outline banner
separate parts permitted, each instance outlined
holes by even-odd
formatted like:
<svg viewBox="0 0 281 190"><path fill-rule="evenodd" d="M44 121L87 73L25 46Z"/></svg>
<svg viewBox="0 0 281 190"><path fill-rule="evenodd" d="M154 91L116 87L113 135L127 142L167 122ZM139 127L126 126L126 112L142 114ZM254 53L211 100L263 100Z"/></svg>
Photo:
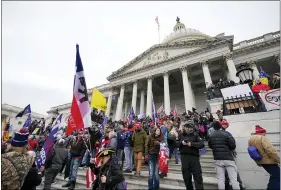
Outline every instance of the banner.
<svg viewBox="0 0 281 190"><path fill-rule="evenodd" d="M106 99L102 93L95 88L93 90L91 102L91 107L105 112L107 108Z"/></svg>
<svg viewBox="0 0 281 190"><path fill-rule="evenodd" d="M274 90L270 90L266 92L260 93L259 94L259 95L261 98L264 104L267 111L276 110L280 109L280 89L272 89Z"/></svg>
<svg viewBox="0 0 281 190"><path fill-rule="evenodd" d="M233 96L233 98L237 96L238 97L242 96L243 97L244 97L246 93L246 96L249 96L251 92L252 95L253 94L251 89L250 88L248 84L241 84L243 85L239 85L231 87L221 89L221 93L222 93L224 99L229 99L227 98L231 99Z"/></svg>

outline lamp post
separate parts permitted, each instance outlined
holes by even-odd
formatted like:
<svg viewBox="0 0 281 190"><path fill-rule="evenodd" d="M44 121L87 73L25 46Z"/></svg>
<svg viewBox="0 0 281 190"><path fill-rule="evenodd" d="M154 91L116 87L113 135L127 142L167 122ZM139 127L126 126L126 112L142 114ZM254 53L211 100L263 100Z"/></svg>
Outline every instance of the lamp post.
<svg viewBox="0 0 281 190"><path fill-rule="evenodd" d="M238 68L238 70L236 74L237 78L238 76L242 84L252 84L253 80L253 71L252 67L251 69L249 65L245 64L241 64Z"/></svg>

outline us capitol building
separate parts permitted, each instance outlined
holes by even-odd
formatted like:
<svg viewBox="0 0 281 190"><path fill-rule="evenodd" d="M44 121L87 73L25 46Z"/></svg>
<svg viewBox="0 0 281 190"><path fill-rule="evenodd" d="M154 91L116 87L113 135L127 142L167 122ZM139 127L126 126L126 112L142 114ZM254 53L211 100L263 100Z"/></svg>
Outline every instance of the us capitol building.
<svg viewBox="0 0 281 190"><path fill-rule="evenodd" d="M143 52L141 54L107 77L109 83L95 87L104 94L107 99L107 108L106 115L110 117L114 120L119 120L126 116L132 106L136 114L144 113L150 117L152 113L152 100L155 103L156 111L163 103L166 113L170 113L171 109L176 105L178 112L181 113L186 110L190 110L194 107L201 111L205 110L207 105L206 100L206 82L215 84L221 79L228 79L237 82L240 80L236 77L237 68L240 64L247 63L252 67L254 78L258 78L260 65L270 76L275 72L280 70L280 31L269 33L256 38L243 41L233 45L234 36L225 36L223 33L213 37L191 28L186 28L184 24L177 18L176 23L171 34L166 37L161 44L155 44ZM50 115L56 109L64 115L65 127L67 124L67 118L70 112L71 103L66 104L53 107L47 112ZM87 90L90 98L92 94L92 89Z"/></svg>

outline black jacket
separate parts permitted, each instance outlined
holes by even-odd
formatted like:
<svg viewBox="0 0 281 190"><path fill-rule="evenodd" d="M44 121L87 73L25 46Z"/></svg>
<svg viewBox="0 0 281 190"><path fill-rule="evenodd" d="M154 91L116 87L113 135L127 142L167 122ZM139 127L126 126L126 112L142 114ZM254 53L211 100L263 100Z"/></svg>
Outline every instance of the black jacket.
<svg viewBox="0 0 281 190"><path fill-rule="evenodd" d="M42 180L42 176L38 174L38 171L35 165L32 166L34 167L31 167L26 177L25 178L23 186L22 185L21 190L36 190L36 186L39 186L40 185Z"/></svg>
<svg viewBox="0 0 281 190"><path fill-rule="evenodd" d="M116 189L116 186L124 180L123 172L122 171L121 167L118 163L115 157L112 157L110 161L108 163L101 167L97 168L92 164L89 165L92 170L93 168L94 173L97 177L93 184L92 190L111 190ZM100 180L102 175L106 176L106 183L101 183L101 181Z"/></svg>
<svg viewBox="0 0 281 190"><path fill-rule="evenodd" d="M86 150L86 146L83 140L81 139L78 140L76 136L76 139L72 141L71 146L70 153L71 151L72 157L82 157L82 159L84 155Z"/></svg>
<svg viewBox="0 0 281 190"><path fill-rule="evenodd" d="M208 144L210 148L211 148L213 152L214 160L234 160L232 151L235 150L236 146L235 139L224 131L220 130L216 130L210 134Z"/></svg>
<svg viewBox="0 0 281 190"><path fill-rule="evenodd" d="M188 155L197 156L199 157L199 149L202 149L204 147L204 143L202 139L201 139L197 133L193 132L194 133L187 134L185 133L181 134L180 139L180 141L178 143L180 154L184 155ZM191 142L191 147L182 144L182 141Z"/></svg>

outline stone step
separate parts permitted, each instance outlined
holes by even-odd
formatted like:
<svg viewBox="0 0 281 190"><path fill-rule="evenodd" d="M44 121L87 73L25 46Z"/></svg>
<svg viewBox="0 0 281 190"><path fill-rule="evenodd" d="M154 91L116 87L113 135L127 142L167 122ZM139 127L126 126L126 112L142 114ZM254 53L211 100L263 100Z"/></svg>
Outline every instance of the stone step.
<svg viewBox="0 0 281 190"><path fill-rule="evenodd" d="M163 179L160 179L160 188L162 185L171 185L185 187L184 181L182 177L182 174L170 173L168 173L168 176ZM212 172L210 172L210 176L203 176L204 188L207 189L217 189L217 180L214 173ZM134 180L138 182L143 182L147 183L148 177L148 171L142 171L140 176L134 176L134 174L132 173L124 173L126 180L131 181L129 180ZM85 181L86 169L79 169L77 176L77 179L84 181Z"/></svg>

